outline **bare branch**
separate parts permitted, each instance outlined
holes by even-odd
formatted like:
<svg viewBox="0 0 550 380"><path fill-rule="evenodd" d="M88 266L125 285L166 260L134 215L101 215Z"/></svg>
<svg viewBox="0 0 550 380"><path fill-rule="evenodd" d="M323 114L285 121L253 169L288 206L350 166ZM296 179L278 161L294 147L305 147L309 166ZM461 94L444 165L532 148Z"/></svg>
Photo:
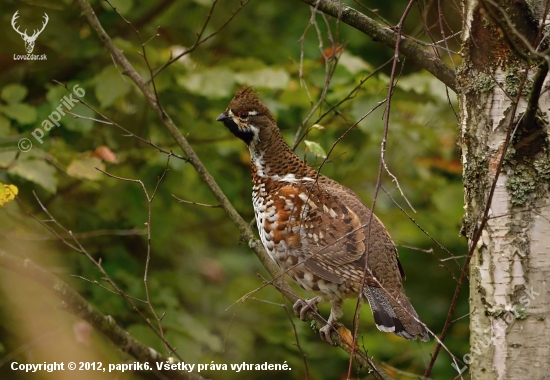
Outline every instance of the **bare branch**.
<svg viewBox="0 0 550 380"><path fill-rule="evenodd" d="M126 133L125 137L133 137L153 147L159 151L166 154L170 156L171 155L184 161L187 161L188 159L184 157L165 150L152 142L138 136L119 124L115 122L105 115L100 112L85 101L80 97L73 91L68 88L67 84L58 81L54 79L53 82L64 87L67 91L71 92L76 99L85 106L95 113L100 116L104 120L79 115L69 111L65 111L71 115L75 118L80 119L90 120L91 121L114 126L120 129Z"/></svg>
<svg viewBox="0 0 550 380"><path fill-rule="evenodd" d="M250 226L234 208L212 176L207 170L186 139L181 133L170 117L158 103L154 93L151 89L120 50L116 47L109 35L104 30L87 0L78 0L84 16L103 44L123 71L137 86L143 93L149 105L157 114L160 120L186 155L190 163L196 170L200 178L208 187L226 213L239 230L241 235L241 240L249 242L249 246L253 249L259 260L273 278L280 278L281 270L273 260L269 257L260 241L256 238ZM377 368L374 362L366 355L360 352L354 352L354 357L358 365L372 369L375 378L386 380L392 378L385 372ZM280 281L276 287L292 303L296 302L299 298L285 281ZM348 353L352 353L350 345L334 331L332 337L333 341ZM313 320L319 328L327 324L324 320L310 312L307 316L308 320Z"/></svg>
<svg viewBox="0 0 550 380"><path fill-rule="evenodd" d="M110 177L123 181L131 182L140 184L145 196L147 200L147 204L148 216L146 224L147 228L147 252L143 280L146 297L145 302L154 318L157 322L158 330L157 334L158 334L165 346L168 355L171 356L174 352L174 351L167 342L164 335L164 330L161 321L165 314L164 313L159 317L152 304L149 290L148 279L148 274L151 257L151 235L152 213L152 203L160 184L168 171L169 161L171 155L168 155L166 165L162 175L158 177L156 185L151 195L150 195L142 181L115 176L96 167L96 169Z"/></svg>
<svg viewBox="0 0 550 380"><path fill-rule="evenodd" d="M389 129L389 122L392 96L395 84L395 79L399 54L402 40L401 35L403 25L415 0L410 0L399 22L395 28L397 31L397 36L394 47L394 57L389 82L389 86L386 99L386 105L384 117L384 129L380 151L380 160L378 170L377 180L371 205L366 236L365 264L360 289L364 289L368 275L372 276L369 266L370 243L372 221L376 204L378 192L381 186L382 176L385 154L387 137ZM363 292L359 292L353 320L357 322L354 324L352 352L354 352L357 340L362 300L363 302ZM352 369L352 362L350 358L348 369L348 377L350 377Z"/></svg>
<svg viewBox="0 0 550 380"><path fill-rule="evenodd" d="M194 44L189 48L172 58L160 67L156 72L152 74L151 82L156 76L170 65L182 57L192 52L199 46L207 41L216 35L227 25L233 20L236 16L251 0L241 1L240 6L237 10L233 11L229 18L215 31L203 38L204 34L209 23L215 7L217 4L218 0L213 0L213 2L205 21L199 33L197 33L197 38Z"/></svg>
<svg viewBox="0 0 550 380"><path fill-rule="evenodd" d="M147 325L162 341L167 348L170 355L174 354L180 361L184 361L175 350L169 344L164 337L162 329L159 331L153 326L149 318L140 311L132 302L133 298L124 292L115 282L104 269L102 265L101 259L96 260L84 247L78 240L71 231L62 226L48 210L40 200L37 195L33 192L36 199L42 209L50 219L42 220L28 210L28 214L51 232L61 239L62 242L77 252L84 255L89 261L93 263L98 270L102 275L104 280L113 288L112 292L121 296L133 310L137 314L144 320ZM73 243L64 238L57 232L56 228L49 226L52 224L69 236ZM132 182L137 182L142 184L144 190L146 189L140 180L129 180L114 176L102 171L109 176ZM148 235L151 233L148 230Z"/></svg>
<svg viewBox="0 0 550 380"><path fill-rule="evenodd" d="M360 12L338 1L332 0L301 0L301 1L314 7L320 11L326 14L336 18L362 32L369 36L374 40L394 49L398 35L394 30L384 27L372 19ZM405 56L412 62L425 69L432 74L452 90L457 92L456 76L454 70L443 62L441 59L434 54L432 49L424 47L413 39L400 35L401 39L399 52Z"/></svg>
<svg viewBox="0 0 550 380"><path fill-rule="evenodd" d="M0 267L4 268L30 279L45 287L61 300L65 309L76 316L85 320L114 344L122 350L143 363L151 363L154 372L160 372L165 377L171 379L194 380L205 380L199 374L182 371L158 371L153 363L160 362L165 363L168 359L150 347L144 345L130 336L130 334L119 326L112 317L104 315L98 311L81 296L63 281L35 264L30 259L22 260L0 249Z"/></svg>
<svg viewBox="0 0 550 380"><path fill-rule="evenodd" d="M176 199L178 202L182 203L191 204L204 207L215 208L220 208L220 205L213 205L207 204L191 201L184 200L177 197L173 194L172 193L172 197Z"/></svg>

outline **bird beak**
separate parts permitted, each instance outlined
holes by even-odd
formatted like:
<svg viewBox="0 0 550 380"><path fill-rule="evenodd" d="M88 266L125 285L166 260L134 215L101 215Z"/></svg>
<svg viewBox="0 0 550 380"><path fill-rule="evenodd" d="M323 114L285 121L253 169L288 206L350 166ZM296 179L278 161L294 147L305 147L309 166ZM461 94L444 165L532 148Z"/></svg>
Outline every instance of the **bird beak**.
<svg viewBox="0 0 550 380"><path fill-rule="evenodd" d="M224 122L226 120L230 118L223 113L219 115L216 119L216 121Z"/></svg>

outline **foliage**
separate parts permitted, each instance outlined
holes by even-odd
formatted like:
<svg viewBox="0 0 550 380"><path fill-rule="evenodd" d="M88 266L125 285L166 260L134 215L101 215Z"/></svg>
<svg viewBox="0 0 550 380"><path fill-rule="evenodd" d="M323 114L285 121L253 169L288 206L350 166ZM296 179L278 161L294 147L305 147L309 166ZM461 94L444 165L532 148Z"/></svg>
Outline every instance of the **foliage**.
<svg viewBox="0 0 550 380"><path fill-rule="evenodd" d="M5 185L1 183L0 184L0 206L4 206L10 202L14 200L18 193L18 189L16 186L12 185Z"/></svg>
<svg viewBox="0 0 550 380"><path fill-rule="evenodd" d="M120 71L71 1L52 1L31 5L1 4L0 13L6 24L18 8L21 22L38 23L44 10L51 20L36 42L35 53L48 55L46 61L15 61L11 55L25 53L21 36L6 29L6 42L0 48L5 59L0 82L0 187L12 182L19 189L18 200L0 209L0 247L52 269L102 312L111 316L134 337L166 355L162 342L122 298L89 281L106 285L101 275L85 256L77 254L27 214L28 210L40 219L48 219L37 200L73 234L127 294L142 299L146 298L143 279L147 249L147 200L139 184L118 180L96 171L96 167L118 177L141 180L151 194L167 166L169 171L159 184L151 208L151 259L148 272L148 289L157 314L166 314L162 321L166 339L188 363L288 363L293 370L283 375L300 380L306 372L292 324L296 327L301 349L306 355L311 379L335 379L347 372L347 355L320 342L308 326L286 312L281 295L272 287L266 286L241 303L241 297L263 286L267 274L221 209L177 202L172 195L188 201L216 205L216 201L185 160L171 157L109 125L96 122L100 117L81 103L69 108L62 103L71 93L52 79L85 90L84 101L137 136L180 154L137 88ZM312 99L320 97L327 76L316 33L312 28L304 37L302 73L299 67L302 35L312 14L306 6L290 0L279 2L250 2L217 35L155 76L158 98L240 213L251 221L253 217L247 151L215 119L241 84L253 85L275 115L287 141L292 143L298 127L311 108L301 75ZM396 241L407 274L406 291L424 322L437 334L442 326L455 284L443 264L456 275L459 267L453 260L438 261L448 256L413 224L397 205L457 257L465 252L465 243L458 237L463 203L460 166L454 142L456 121L443 86L427 73L413 72L403 74L393 95L386 162L416 213L409 208L392 178L385 172L382 185L397 202L380 192L375 210ZM377 177L383 121L383 106L359 123L331 150L333 143L354 123L385 98L388 85L387 71L375 72L381 55L392 53L332 19L330 29L345 45L323 105L305 127L316 124L296 152L316 166L331 152L322 172L351 188L370 206ZM130 0L112 2L128 21L139 29L144 41L159 33L145 48L151 67L158 67L193 44L211 6L211 1L144 1L139 8ZM33 330L17 323L31 312L11 297L13 287L26 289L28 300L41 300L40 291L1 269L0 296L5 300L0 307L0 358L33 341L32 345L15 358L24 363L41 344ZM407 372L421 373L434 342L421 346L376 330L367 306L362 306L360 338L369 355ZM149 74L135 33L105 2L91 1L101 23L145 79ZM39 323L43 333L77 325L77 319L55 309L55 300L42 300L31 309L49 316ZM94 331L80 359L90 361L92 348L106 363L126 360L125 354L115 351ZM205 34L217 31L239 6L238 0L217 4ZM467 352L467 318L455 323L448 346L458 357ZM434 378L449 378L456 374L448 359L437 362ZM404 1L380 9L391 19L398 20ZM60 106L68 112L49 130L44 123ZM213 379L239 379L239 372L205 372ZM281 372L246 372L246 378L281 378ZM354 302L346 302L343 322L351 327ZM29 152L20 152L16 143L25 137L34 145ZM1 378L26 378L4 366L0 368ZM349 95L354 96L318 121L318 117ZM467 314L465 297L456 314ZM317 16L320 33L326 35L325 23ZM149 310L138 302L138 309L149 316ZM148 377L136 371L135 378Z"/></svg>

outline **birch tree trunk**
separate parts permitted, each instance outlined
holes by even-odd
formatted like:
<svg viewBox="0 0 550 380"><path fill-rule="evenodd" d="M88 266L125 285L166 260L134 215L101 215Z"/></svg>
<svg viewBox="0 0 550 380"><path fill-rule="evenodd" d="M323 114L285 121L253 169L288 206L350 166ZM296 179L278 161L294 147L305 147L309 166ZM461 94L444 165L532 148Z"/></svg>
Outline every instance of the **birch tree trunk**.
<svg viewBox="0 0 550 380"><path fill-rule="evenodd" d="M463 231L471 245L477 232L482 228L470 265L470 352L463 356L465 364L459 371L470 369L472 379L550 379L550 287L547 283L550 279L550 203L549 196L550 172L549 121L550 99L547 76L548 30L544 25L547 12L547 0L464 0L463 63L458 75L461 120L459 141L464 169L465 213Z"/></svg>

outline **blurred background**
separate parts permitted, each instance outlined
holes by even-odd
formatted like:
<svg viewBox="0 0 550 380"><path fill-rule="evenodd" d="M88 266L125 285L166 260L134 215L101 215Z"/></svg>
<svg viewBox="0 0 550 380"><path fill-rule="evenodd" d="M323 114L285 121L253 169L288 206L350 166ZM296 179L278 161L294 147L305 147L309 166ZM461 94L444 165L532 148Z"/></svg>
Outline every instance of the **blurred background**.
<svg viewBox="0 0 550 380"><path fill-rule="evenodd" d="M242 296L263 286L268 274L222 209L180 202L172 197L214 206L217 202L191 166L183 160L167 155L114 127L91 120L100 116L80 103L69 111L84 118L65 115L48 131L45 121L70 93L54 80L83 90L85 102L136 135L178 155L182 153L131 80L123 75L82 15L76 0L21 1L5 0L0 5L3 42L0 46L0 183L16 185L19 198L0 209L0 249L23 260L28 258L69 284L100 312L110 316L136 339L167 356L165 345L121 296L114 294L90 259L62 242L72 234L127 295L145 300L144 274L147 251L148 202L140 185L103 175L95 166L119 177L141 180L151 195L168 166L151 205L151 258L147 277L151 303L162 322L165 338L187 363L288 363L292 371L202 372L211 379L345 379L349 357L342 351L321 342L316 333L285 310L283 297L269 285L241 303ZM305 122L305 128L317 124L295 151L316 166L339 136L386 97L391 65L380 67L393 57L393 51L348 26L311 12L310 7L298 0L260 1L221 1L212 9L212 0L114 0L110 3L142 34L150 67L157 68L194 45L210 13L202 38L214 35L154 77L160 102L245 220L253 221L248 153L246 147L215 120L241 85L253 85L274 115L287 141L293 143L298 128L320 96L327 79L327 58L335 51L340 56L322 106ZM422 320L437 334L442 328L463 260L449 258L466 254L466 240L459 236L463 211L462 172L456 143L456 98L438 80L402 59L391 107L386 163L416 213L410 208L391 177L384 172L382 184L394 201L380 189L375 211L395 240L406 275L405 288ZM71 361L131 362L135 361L78 317L66 311L52 292L28 278L0 266L0 379L75 379L73 372L27 374L10 370L11 362L28 363ZM381 106L357 125L335 147L321 172L351 188L370 206L375 191L385 112ZM436 343L413 343L376 329L368 306L363 305L359 330L361 346L397 379L423 374ZM461 31L460 9L456 3L424 1L412 9L403 31L428 44ZM150 74L135 33L105 1L94 0L90 3L106 31L146 81ZM408 1L377 2L345 2L384 24L397 25ZM36 40L33 54L47 56L46 60L24 61L13 58L26 53L24 40L10 26L15 11L20 31L40 29L46 12L50 20ZM468 352L468 317L455 321L446 340L447 347L459 358ZM444 352L433 370L434 379L450 379L458 374ZM459 65L459 37L448 39L449 51L439 51L449 65ZM355 302L346 301L342 322L351 329ZM466 284L454 317L468 315ZM78 379L115 379L113 374L78 372ZM124 372L117 379L150 379L153 373ZM135 305L148 318L154 319L148 306L136 300ZM19 140L28 138L33 148L24 153L18 147ZM354 369L356 378L370 378L365 369ZM293 323L308 365L297 347ZM324 113L349 96L334 111ZM446 249L432 241L417 224ZM321 305L323 315L328 316L329 308ZM445 22L436 22L441 13Z"/></svg>

